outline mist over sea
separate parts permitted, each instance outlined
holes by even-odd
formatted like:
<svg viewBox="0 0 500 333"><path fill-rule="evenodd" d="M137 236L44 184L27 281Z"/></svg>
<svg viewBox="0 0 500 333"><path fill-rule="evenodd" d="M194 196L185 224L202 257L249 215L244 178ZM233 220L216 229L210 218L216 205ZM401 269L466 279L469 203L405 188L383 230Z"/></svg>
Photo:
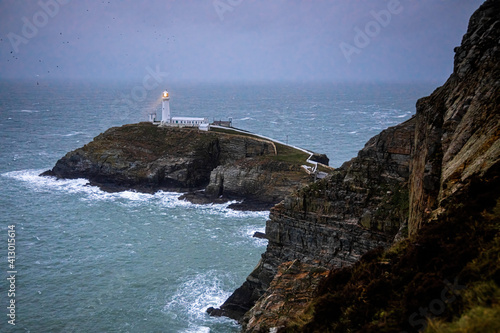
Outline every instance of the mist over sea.
<svg viewBox="0 0 500 333"><path fill-rule="evenodd" d="M65 180L37 176L42 172L53 167L57 160L73 149L79 148L110 127L147 120L149 112L160 113L161 91L167 88L171 95L170 104L172 116L201 116L219 120L232 117L234 126L320 153L326 153L335 168L355 156L367 140L384 129L410 118L414 114L416 99L429 95L436 87L436 83L402 84L187 84L162 86L138 96L137 83L29 82L0 82L0 196L1 242L0 326L2 332L239 332L239 326L230 319L209 317L204 311L211 306L217 307L242 283L258 262L267 242L251 237L255 231L264 231L268 212L240 212L227 209L227 205L196 205L177 199L178 194L163 192L145 194L133 192L107 193L88 185L85 179ZM9 225L16 225L16 327L7 324L8 289L7 230Z"/></svg>

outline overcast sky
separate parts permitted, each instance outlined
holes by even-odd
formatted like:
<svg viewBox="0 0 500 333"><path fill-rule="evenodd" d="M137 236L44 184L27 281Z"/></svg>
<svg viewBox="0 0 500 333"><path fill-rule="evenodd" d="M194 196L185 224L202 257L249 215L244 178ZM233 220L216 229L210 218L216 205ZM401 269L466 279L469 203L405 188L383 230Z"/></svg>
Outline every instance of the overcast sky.
<svg viewBox="0 0 500 333"><path fill-rule="evenodd" d="M481 4L482 0L238 0L155 0L147 1L125 0L94 1L60 0L0 0L0 78L54 79L89 79L138 80L153 72L167 77L172 81L329 81L333 82L356 81L443 81L452 73L454 48L460 44L471 15Z"/></svg>

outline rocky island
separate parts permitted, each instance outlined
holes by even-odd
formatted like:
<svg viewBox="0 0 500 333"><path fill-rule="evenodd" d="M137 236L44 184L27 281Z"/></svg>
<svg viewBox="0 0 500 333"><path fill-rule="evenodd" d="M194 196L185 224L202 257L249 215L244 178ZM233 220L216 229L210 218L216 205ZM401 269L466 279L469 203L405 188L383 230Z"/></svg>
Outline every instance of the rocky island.
<svg viewBox="0 0 500 333"><path fill-rule="evenodd" d="M412 332L426 330L430 332L500 332L500 182L500 0L487 0L472 16L461 46L456 48L454 70L447 82L430 96L417 101L415 117L401 124L388 129L371 139L355 158L343 165L326 178L294 192L273 208L266 226L266 234L269 244L259 263L243 284L217 309L211 308L207 311L213 315L223 315L239 320L245 332Z"/></svg>
<svg viewBox="0 0 500 333"><path fill-rule="evenodd" d="M267 210L275 204L283 200L286 195L314 180L314 175L307 174L303 167L311 155L301 150L248 133L237 132L231 129L215 129L207 132L192 128L164 127L145 122L112 128L94 138L91 142L61 158L51 170L46 171L41 175L62 178L85 178L93 185L107 191L137 190L143 192L154 192L159 190L184 192L183 198L196 203L225 202L232 200L241 201L230 206L235 209L256 210ZM321 163L324 170L329 170L327 155L313 154L310 160Z"/></svg>

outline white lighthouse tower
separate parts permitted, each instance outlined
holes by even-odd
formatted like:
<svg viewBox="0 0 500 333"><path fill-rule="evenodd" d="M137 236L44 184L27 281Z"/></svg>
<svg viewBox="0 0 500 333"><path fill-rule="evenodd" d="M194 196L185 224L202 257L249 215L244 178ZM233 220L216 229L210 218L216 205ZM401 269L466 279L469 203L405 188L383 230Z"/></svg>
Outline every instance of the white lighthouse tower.
<svg viewBox="0 0 500 333"><path fill-rule="evenodd" d="M162 95L162 115L161 122L164 123L169 123L171 122L171 118L169 102L169 94L167 90L165 90Z"/></svg>

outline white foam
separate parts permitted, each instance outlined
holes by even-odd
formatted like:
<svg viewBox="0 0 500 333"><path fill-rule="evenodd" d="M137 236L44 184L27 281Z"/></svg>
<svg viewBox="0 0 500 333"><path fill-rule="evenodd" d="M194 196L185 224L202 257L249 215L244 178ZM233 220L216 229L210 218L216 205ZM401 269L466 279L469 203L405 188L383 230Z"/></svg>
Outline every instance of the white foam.
<svg viewBox="0 0 500 333"><path fill-rule="evenodd" d="M170 297L163 309L164 312L168 312L183 313L187 315L190 322L203 320L207 318L206 310L210 307L219 307L232 293L225 290L223 280L227 280L229 276L221 276L216 270L211 270L207 272L197 274L189 278L179 286L175 293Z"/></svg>
<svg viewBox="0 0 500 333"><path fill-rule="evenodd" d="M141 193L133 191L126 191L111 193L103 191L96 186L89 185L89 181L83 178L75 179L59 179L49 176L39 176L45 169L38 169L36 170L23 170L4 173L3 176L21 181L29 188L37 192L57 191L69 194L84 194L82 200L88 201L101 200L114 200L121 199L130 202L146 202L151 200L165 197L169 198L172 202L183 202L177 199L180 193L162 192L151 194Z"/></svg>
<svg viewBox="0 0 500 333"><path fill-rule="evenodd" d="M246 238L250 238L256 246L262 247L267 245L268 244L268 240L255 237L252 236L257 232L265 233L265 226L259 226L251 225L249 226L244 226L240 231L242 236Z"/></svg>
<svg viewBox="0 0 500 333"><path fill-rule="evenodd" d="M69 137L79 135L83 135L87 133L76 131L72 131L71 133L63 134L59 134L57 133L53 134L49 134L46 136L50 136L65 137Z"/></svg>
<svg viewBox="0 0 500 333"><path fill-rule="evenodd" d="M77 179L67 180L57 179L54 177L42 177L38 175L46 170L43 169L33 170L26 170L14 171L1 174L6 177L11 178L25 182L28 187L38 192L45 192L45 191L57 189L71 193L82 191L88 181L84 179Z"/></svg>
<svg viewBox="0 0 500 333"><path fill-rule="evenodd" d="M229 218L237 219L242 218L242 219L251 218L267 218L269 215L269 211L242 211L236 210L229 208L230 204L239 203L238 201L231 201L223 204L195 205L202 211L200 212L211 215L222 215Z"/></svg>
<svg viewBox="0 0 500 333"><path fill-rule="evenodd" d="M13 171L1 174L2 176L22 181L24 185L36 192L49 192L56 191L71 194L82 194L81 200L92 202L105 200L106 201L117 201L128 206L148 205L152 203L158 207L167 208L173 208L180 207L197 209L201 214L217 215L221 215L232 218L249 218L247 217L267 218L270 211L239 211L228 208L230 204L238 202L233 201L222 204L194 204L188 201L179 199L181 193L159 191L153 194L143 193L130 190L112 193L106 192L102 190L98 187L89 185L89 181L83 178L75 179L59 179L49 176L39 176L46 169L32 169L28 170Z"/></svg>
<svg viewBox="0 0 500 333"><path fill-rule="evenodd" d="M210 329L209 327L201 326L192 326L194 327L190 327L187 329L182 331L182 333L210 333Z"/></svg>

